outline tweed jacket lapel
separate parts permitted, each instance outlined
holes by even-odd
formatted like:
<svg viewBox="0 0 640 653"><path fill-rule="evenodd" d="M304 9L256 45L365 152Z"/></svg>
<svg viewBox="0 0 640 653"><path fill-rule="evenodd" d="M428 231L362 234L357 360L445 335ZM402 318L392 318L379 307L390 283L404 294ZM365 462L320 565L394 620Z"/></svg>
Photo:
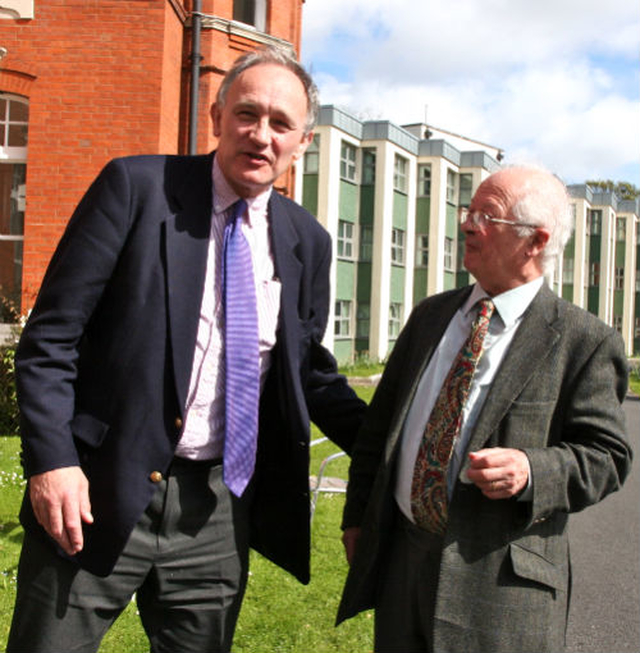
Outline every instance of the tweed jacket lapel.
<svg viewBox="0 0 640 653"><path fill-rule="evenodd" d="M515 400L529 381L537 368L542 365L560 337L558 311L558 300L545 283L540 290L525 313L522 322L496 375L469 442L468 450L473 451L483 448ZM469 463L466 459L459 473L459 480L467 482L466 473Z"/></svg>
<svg viewBox="0 0 640 653"><path fill-rule="evenodd" d="M205 279L212 209L212 181L211 176L213 155L192 157L185 166L185 159L168 159L165 175L165 191L170 212L166 220L166 247L168 304L170 332L176 387L180 407L185 405L191 375L192 359L190 354L194 351Z"/></svg>
<svg viewBox="0 0 640 653"><path fill-rule="evenodd" d="M457 310L464 304L473 287L470 286L438 299L439 305L429 310L429 323L418 323L417 328L423 333L413 334L407 339L406 351L402 351L404 370L401 381L402 386L397 393L402 399L393 423L393 428L388 437L385 448L385 463L389 464L395 454L406 419L422 377L444 333ZM402 335L396 346L401 351L404 346L404 339Z"/></svg>

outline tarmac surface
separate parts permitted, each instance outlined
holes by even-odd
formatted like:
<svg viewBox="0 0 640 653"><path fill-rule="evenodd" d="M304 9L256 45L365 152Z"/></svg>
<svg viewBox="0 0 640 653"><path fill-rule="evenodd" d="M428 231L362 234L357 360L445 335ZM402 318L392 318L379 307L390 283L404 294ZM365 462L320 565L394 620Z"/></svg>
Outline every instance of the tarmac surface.
<svg viewBox="0 0 640 653"><path fill-rule="evenodd" d="M629 396L624 405L627 417L627 429L634 454L634 463L630 474L621 490L609 496L600 503L570 517L569 529L573 577L573 587L567 635L567 653L623 653L640 651L640 397Z"/></svg>

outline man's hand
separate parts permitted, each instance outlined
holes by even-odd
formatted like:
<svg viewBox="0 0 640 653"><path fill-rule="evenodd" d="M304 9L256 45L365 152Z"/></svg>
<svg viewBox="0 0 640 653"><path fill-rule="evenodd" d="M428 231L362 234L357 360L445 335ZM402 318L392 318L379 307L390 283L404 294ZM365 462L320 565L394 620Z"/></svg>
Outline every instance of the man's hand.
<svg viewBox="0 0 640 653"><path fill-rule="evenodd" d="M342 537L342 541L344 546L347 560L349 564L351 564L356 550L358 541L361 534L361 527L351 527L344 530Z"/></svg>
<svg viewBox="0 0 640 653"><path fill-rule="evenodd" d="M91 525L93 521L89 496L89 485L86 477L79 466L73 466L53 470L32 476L29 480L30 499L37 519L47 532L62 548L68 555L74 555L83 549L82 521Z"/></svg>
<svg viewBox="0 0 640 653"><path fill-rule="evenodd" d="M469 453L470 466L466 473L468 477L483 493L487 497L491 499L505 499L516 495L527 486L529 474L529 466L528 459L525 453L519 450L495 447Z"/></svg>

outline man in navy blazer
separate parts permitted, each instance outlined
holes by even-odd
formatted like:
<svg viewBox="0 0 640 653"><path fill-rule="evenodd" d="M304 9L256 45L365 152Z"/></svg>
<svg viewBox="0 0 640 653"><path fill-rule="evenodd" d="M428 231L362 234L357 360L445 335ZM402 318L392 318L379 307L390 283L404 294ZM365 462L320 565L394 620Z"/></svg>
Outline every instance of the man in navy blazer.
<svg viewBox="0 0 640 653"><path fill-rule="evenodd" d="M337 372L334 358L321 344L328 316L331 243L328 234L305 209L272 191L272 184L309 145L317 114L317 90L308 75L290 55L271 48L242 56L225 78L212 113L219 144L216 153L206 156L137 156L112 161L103 170L79 204L52 259L17 351L16 365L22 423L23 463L28 485L21 514L25 532L9 651L96 650L104 633L136 592L140 614L153 651L229 651L246 582L249 545L306 583L309 578L309 419L348 452L365 406ZM241 497L234 496L225 486L220 458L221 382L224 378L218 277L220 246L214 235L229 209L217 205L222 199L248 199L248 225L256 280L269 289L267 300L259 295L261 379L258 446L253 478Z"/></svg>

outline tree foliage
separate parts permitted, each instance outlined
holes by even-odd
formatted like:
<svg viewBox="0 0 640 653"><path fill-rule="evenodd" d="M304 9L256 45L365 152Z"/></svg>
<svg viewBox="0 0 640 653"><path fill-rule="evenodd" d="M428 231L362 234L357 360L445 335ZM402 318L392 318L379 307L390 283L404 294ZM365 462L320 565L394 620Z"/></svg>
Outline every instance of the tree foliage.
<svg viewBox="0 0 640 653"><path fill-rule="evenodd" d="M640 196L640 190L635 185L628 182L615 182L611 180L590 180L585 183L593 188L610 192L612 191L616 193L619 198L623 200L633 200Z"/></svg>

